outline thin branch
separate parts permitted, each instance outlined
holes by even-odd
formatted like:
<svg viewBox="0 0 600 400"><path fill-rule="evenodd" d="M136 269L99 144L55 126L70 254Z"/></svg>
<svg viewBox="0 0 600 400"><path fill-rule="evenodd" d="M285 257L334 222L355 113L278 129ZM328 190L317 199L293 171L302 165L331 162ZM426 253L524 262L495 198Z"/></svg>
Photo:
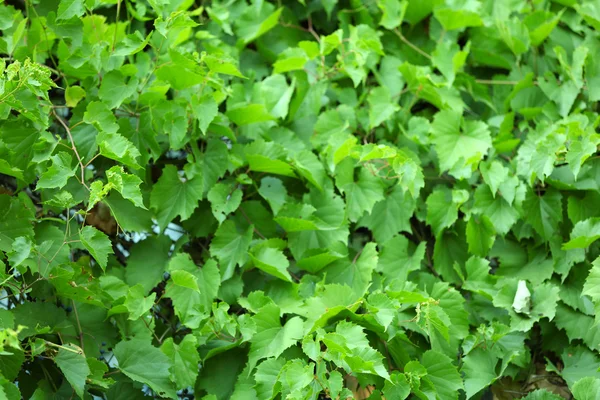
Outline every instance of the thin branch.
<svg viewBox="0 0 600 400"><path fill-rule="evenodd" d="M52 112L54 116L57 120L63 127L66 131L70 142L71 142L71 147L75 154L79 164L81 171L81 182L85 188L89 191L89 187L86 185L84 173L85 167L79 154L69 127L63 119L56 113L53 108Z"/></svg>
<svg viewBox="0 0 600 400"><path fill-rule="evenodd" d="M143 315L141 318L141 319L144 323L149 331L153 334L154 338L158 341L159 344L163 344L162 343L161 339L157 336L154 330L150 328L150 326L144 317Z"/></svg>
<svg viewBox="0 0 600 400"><path fill-rule="evenodd" d="M121 4L121 0L118 0L117 5L115 21L115 29L113 39L112 48L112 52L114 52L116 46L118 27L118 23L120 11Z"/></svg>
<svg viewBox="0 0 600 400"><path fill-rule="evenodd" d="M430 55L415 45L407 39L404 36L398 29L394 29L394 33L400 38L400 40L410 47L418 53L430 60L432 59L431 55Z"/></svg>
<svg viewBox="0 0 600 400"><path fill-rule="evenodd" d="M516 85L520 83L520 81L497 80L477 79L475 79L476 83L490 85Z"/></svg>
<svg viewBox="0 0 600 400"><path fill-rule="evenodd" d="M72 303L73 309L76 319L78 329L78 333L80 344L81 349L85 354L83 336L84 336L82 328L80 322L76 305L74 300L72 300Z"/></svg>
<svg viewBox="0 0 600 400"><path fill-rule="evenodd" d="M242 207L239 208L239 209L244 217L251 226L253 226L254 232L258 234L261 238L266 240L266 237L259 231L256 228Z"/></svg>

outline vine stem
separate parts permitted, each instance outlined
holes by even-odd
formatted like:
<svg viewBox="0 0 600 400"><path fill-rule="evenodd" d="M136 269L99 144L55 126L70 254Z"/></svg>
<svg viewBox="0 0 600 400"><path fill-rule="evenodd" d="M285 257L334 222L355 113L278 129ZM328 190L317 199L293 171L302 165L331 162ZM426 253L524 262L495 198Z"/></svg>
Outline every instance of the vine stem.
<svg viewBox="0 0 600 400"><path fill-rule="evenodd" d="M431 55L430 55L415 45L407 39L404 36L397 28L393 30L395 31L394 32L400 39L400 40L406 44L418 53L430 60L432 59Z"/></svg>
<svg viewBox="0 0 600 400"><path fill-rule="evenodd" d="M79 164L81 172L81 182L85 188L89 191L89 187L86 185L85 180L84 173L85 167L79 154L74 141L71 131L69 127L63 119L58 115L54 109L52 109L52 113L59 123L62 125L66 132L71 143L71 147L75 154Z"/></svg>
<svg viewBox="0 0 600 400"><path fill-rule="evenodd" d="M115 30L113 38L112 48L112 52L114 52L116 46L118 27L118 23L121 5L121 0L118 0L117 5L116 15L115 26Z"/></svg>
<svg viewBox="0 0 600 400"><path fill-rule="evenodd" d="M62 349L76 354L80 354L82 353L78 351L65 346L59 345L49 341L45 341L46 344L50 346Z"/></svg>
<svg viewBox="0 0 600 400"><path fill-rule="evenodd" d="M81 349L85 354L83 336L84 336L82 328L80 322L76 305L74 300L72 300L72 303L73 309L76 319L78 329L78 333L80 344Z"/></svg>

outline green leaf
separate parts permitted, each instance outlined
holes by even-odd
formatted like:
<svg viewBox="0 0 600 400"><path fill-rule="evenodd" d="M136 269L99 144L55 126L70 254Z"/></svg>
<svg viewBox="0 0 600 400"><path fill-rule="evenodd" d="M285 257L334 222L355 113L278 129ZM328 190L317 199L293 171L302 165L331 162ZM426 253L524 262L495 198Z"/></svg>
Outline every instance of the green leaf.
<svg viewBox="0 0 600 400"><path fill-rule="evenodd" d="M481 216L472 216L470 220L468 221L466 229L466 236L469 247L469 251L471 254L478 255L484 258L493 245L495 238L496 232L493 224L487 216L483 215Z"/></svg>
<svg viewBox="0 0 600 400"><path fill-rule="evenodd" d="M118 362L119 368L124 374L133 380L139 382L146 384L159 395L171 398L176 398L177 396L170 379L170 370L173 364L166 355L146 341L139 339L134 339L129 341L122 341L117 344L114 349L114 354Z"/></svg>
<svg viewBox="0 0 600 400"><path fill-rule="evenodd" d="M382 11L382 16L380 21L380 25L390 30L395 28L399 26L402 22L407 8L410 2L398 0L384 0L379 2L378 1L378 6Z"/></svg>
<svg viewBox="0 0 600 400"><path fill-rule="evenodd" d="M585 248L589 247L595 241L600 238L600 218L592 218L580 221L573 227L571 234L571 240L563 245L563 249L568 250L568 249Z"/></svg>
<svg viewBox="0 0 600 400"><path fill-rule="evenodd" d="M384 199L376 203L373 207L370 214L366 215L359 221L359 225L367 227L372 230L374 236L378 242L382 243L386 242L395 235L402 231L410 232L410 225L409 221L414 211L416 205L409 193L404 191L400 185L394 187L391 193L387 194Z"/></svg>
<svg viewBox="0 0 600 400"><path fill-rule="evenodd" d="M204 135L206 134L210 124L215 118L218 114L218 106L213 96L209 94L206 94L200 97L192 97L192 109L195 117L198 121L198 126Z"/></svg>
<svg viewBox="0 0 600 400"><path fill-rule="evenodd" d="M586 377L579 380L573 385L572 390L573 395L575 399L580 400L593 400L597 398L597 394L600 393L600 379L591 377Z"/></svg>
<svg viewBox="0 0 600 400"><path fill-rule="evenodd" d="M90 370L85 358L81 349L73 345L67 344L59 349L57 355L54 359L55 362L75 391L78 396L83 399L86 380L90 372Z"/></svg>
<svg viewBox="0 0 600 400"><path fill-rule="evenodd" d="M72 159L71 155L65 152L61 152L51 157L52 165L43 172L38 181L36 188L36 190L47 188L61 188L65 186L69 178L75 175L76 171L72 166Z"/></svg>
<svg viewBox="0 0 600 400"><path fill-rule="evenodd" d="M128 284L132 286L140 284L143 288L146 294L163 279L163 274L166 269L171 241L167 236L160 236L152 236L142 241L135 244L130 250L130 255L127 262L127 267L125 270L125 279Z"/></svg>
<svg viewBox="0 0 600 400"><path fill-rule="evenodd" d="M175 166L169 164L163 168L162 175L153 187L150 198L150 205L155 210L158 223L162 231L175 217L179 216L181 220L185 220L189 218L203 196L203 186L202 177L197 176L189 180L179 174Z"/></svg>
<svg viewBox="0 0 600 400"><path fill-rule="evenodd" d="M85 247L98 263L104 271L105 270L108 262L108 255L113 253L111 241L106 235L95 228L91 226L85 226L79 233L79 237L83 246Z"/></svg>
<svg viewBox="0 0 600 400"><path fill-rule="evenodd" d="M353 222L357 220L366 213L371 215L374 205L384 199L383 191L383 187L380 180L365 169L361 169L359 176L357 181L344 184L342 188L345 194L348 214L348 219Z"/></svg>
<svg viewBox="0 0 600 400"><path fill-rule="evenodd" d="M392 399L392 398L401 400L405 399L409 396L410 392L410 386L405 375L401 373L396 372L390 375L390 381L386 381L383 389L383 393L386 397Z"/></svg>
<svg viewBox="0 0 600 400"><path fill-rule="evenodd" d="M455 367L452 363L450 358L438 352L430 350L423 354L421 362L427 371L427 376L433 384L440 398L451 399L458 398L458 392L463 389L463 384L459 374Z"/></svg>
<svg viewBox="0 0 600 400"><path fill-rule="evenodd" d="M194 385L198 372L198 366L200 362L200 357L197 350L198 344L195 336L187 334L179 344L175 344L172 338L168 338L161 346L161 351L170 358L172 363L171 374L172 381L175 382L178 388L185 388Z"/></svg>
<svg viewBox="0 0 600 400"><path fill-rule="evenodd" d="M129 200L137 207L145 209L141 192L139 186L143 182L137 176L125 173L123 167L115 166L106 171L106 175L108 179L108 185L118 191L122 196L124 198Z"/></svg>
<svg viewBox="0 0 600 400"><path fill-rule="evenodd" d="M125 137L117 133L109 133L101 132L96 139L99 149L101 155L124 164L133 169L139 169L140 167L137 160L141 155L138 149Z"/></svg>
<svg viewBox="0 0 600 400"><path fill-rule="evenodd" d="M220 262L222 280L226 280L232 277L235 269L236 265L243 265L248 259L247 251L252 239L253 230L252 226L242 232L238 232L236 225L231 221L225 221L217 230L210 246L210 251Z"/></svg>
<svg viewBox="0 0 600 400"><path fill-rule="evenodd" d="M262 308L251 318L256 327L256 334L252 337L248 361L248 363L251 371L259 360L270 357L277 357L283 353L286 349L296 343L303 335L303 320L297 316L290 319L282 326L280 321L279 308L273 304L268 304Z"/></svg>
<svg viewBox="0 0 600 400"><path fill-rule="evenodd" d="M207 197L211 204L212 213L219 222L220 224L226 219L228 215L235 211L240 205L242 198L242 191L233 186L226 184L218 183L209 191Z"/></svg>
<svg viewBox="0 0 600 400"><path fill-rule="evenodd" d="M358 296L362 296L367 290L370 285L372 274L378 262L378 254L375 243L367 243L361 251L356 254L352 261L345 259L334 262L325 270L327 275L327 283L333 283L344 284L352 288L353 292Z"/></svg>
<svg viewBox="0 0 600 400"><path fill-rule="evenodd" d="M263 101L269 114L276 118L285 118L288 113L290 101L295 88L295 81L292 81L292 85L288 85L284 76L277 74L269 77L262 81L255 92L258 99Z"/></svg>
<svg viewBox="0 0 600 400"><path fill-rule="evenodd" d="M138 83L136 79L130 79L127 83L125 76L119 71L111 71L103 77L98 93L99 98L111 109L119 107L125 100L136 92L137 83Z"/></svg>
<svg viewBox="0 0 600 400"><path fill-rule="evenodd" d="M151 293L150 296L145 296L146 292L141 284L137 284L129 289L125 300L124 305L129 312L129 320L137 320L143 317L150 309L153 305L156 297L156 293Z"/></svg>
<svg viewBox="0 0 600 400"><path fill-rule="evenodd" d="M119 130L119 126L114 115L104 103L97 101L89 102L83 117L83 121L94 126L99 132L104 132L110 134L115 134ZM107 137L110 142L105 145L110 147L110 143L114 142L123 146L124 146L119 139L122 135L117 135L115 139L112 135L98 135L95 141L99 144L101 138ZM119 149L120 153L123 150Z"/></svg>
<svg viewBox="0 0 600 400"><path fill-rule="evenodd" d="M136 30L135 33L130 34L126 35L124 39L120 41L117 44L112 54L114 56L126 56L136 54L143 50L149 42L152 36L153 32L150 32L145 38L141 32Z"/></svg>
<svg viewBox="0 0 600 400"><path fill-rule="evenodd" d="M497 358L490 352L477 348L476 348L463 358L463 364L461 370L461 372L465 374L465 391L468 400L482 390L490 386L497 378L496 370Z"/></svg>
<svg viewBox="0 0 600 400"><path fill-rule="evenodd" d="M235 76L237 77L244 78L244 77L239 71L237 67L231 62L224 57L217 57L212 55L208 55L203 58L203 60L206 64L211 72L216 73Z"/></svg>
<svg viewBox="0 0 600 400"><path fill-rule="evenodd" d="M181 322L191 329L195 329L199 327L202 321L206 319L213 301L217 294L220 284L220 277L218 268L214 260L208 260L201 269L197 267L191 259L185 254L178 254L170 260L168 268L172 278L167 283L165 295L172 299L175 311Z"/></svg>
<svg viewBox="0 0 600 400"><path fill-rule="evenodd" d="M432 226L435 234L438 235L446 228L452 226L458 217L458 209L468 198L468 192L461 190L450 191L444 188L436 189L427 199L427 223Z"/></svg>
<svg viewBox="0 0 600 400"><path fill-rule="evenodd" d="M288 282L293 282L287 270L289 266L289 262L282 251L271 247L261 246L256 252L250 253L250 257L257 268L271 275Z"/></svg>
<svg viewBox="0 0 600 400"><path fill-rule="evenodd" d="M371 90L367 98L367 101L369 105L369 128L372 129L378 126L385 121L390 119L400 108L392 99L389 89L386 87L378 87Z"/></svg>
<svg viewBox="0 0 600 400"><path fill-rule="evenodd" d="M562 197L559 192L549 189L543 195L529 191L523 205L525 219L544 239L548 240L555 233L558 228L558 224L562 221Z"/></svg>
<svg viewBox="0 0 600 400"><path fill-rule="evenodd" d="M483 21L478 13L479 3L466 0L449 2L450 7L446 6L439 7L434 9L434 16L439 21L443 28L447 31L462 29L466 27L475 27L483 25Z"/></svg>
<svg viewBox="0 0 600 400"><path fill-rule="evenodd" d="M465 120L461 115L453 111L440 111L435 116L431 128L431 135L434 146L439 159L439 166L441 171L449 171L449 173L458 178L467 178L471 176L471 171L476 168L479 162L486 154L492 143L489 129L486 124L480 121Z"/></svg>
<svg viewBox="0 0 600 400"><path fill-rule="evenodd" d="M258 191L261 196L268 202L272 210L274 215L276 216L285 203L287 195L287 191L281 180L276 178L269 177L265 177L261 179L261 183L260 187Z"/></svg>
<svg viewBox="0 0 600 400"><path fill-rule="evenodd" d="M228 118L238 126L242 126L262 122L270 121L275 119L275 117L269 113L265 105L261 104L250 104L246 105L242 105L229 109L226 114Z"/></svg>
<svg viewBox="0 0 600 400"><path fill-rule="evenodd" d="M260 13L258 16L249 8L247 13L244 14L240 20L238 20L236 25L238 26L237 33L241 39L243 45L246 45L263 35L275 27L284 8L280 8L269 14L268 10L274 8L270 3L267 6L263 5L260 9Z"/></svg>
<svg viewBox="0 0 600 400"><path fill-rule="evenodd" d="M86 92L83 88L73 85L75 86L70 86L66 88L65 93L65 102L68 107L76 107L79 102L86 96Z"/></svg>
<svg viewBox="0 0 600 400"><path fill-rule="evenodd" d="M61 0L57 12L57 20L65 19L69 19L75 17L80 17L84 14L85 10L84 1L82 0Z"/></svg>

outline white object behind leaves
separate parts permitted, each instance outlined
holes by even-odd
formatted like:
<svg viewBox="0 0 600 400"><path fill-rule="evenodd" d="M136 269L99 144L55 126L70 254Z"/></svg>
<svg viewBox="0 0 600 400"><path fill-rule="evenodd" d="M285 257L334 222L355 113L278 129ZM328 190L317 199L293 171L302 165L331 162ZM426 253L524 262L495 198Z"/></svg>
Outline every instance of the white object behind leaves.
<svg viewBox="0 0 600 400"><path fill-rule="evenodd" d="M531 303L531 294L527 286L526 281L522 280L519 280L517 289L514 300L512 306L515 312L522 314L530 315Z"/></svg>

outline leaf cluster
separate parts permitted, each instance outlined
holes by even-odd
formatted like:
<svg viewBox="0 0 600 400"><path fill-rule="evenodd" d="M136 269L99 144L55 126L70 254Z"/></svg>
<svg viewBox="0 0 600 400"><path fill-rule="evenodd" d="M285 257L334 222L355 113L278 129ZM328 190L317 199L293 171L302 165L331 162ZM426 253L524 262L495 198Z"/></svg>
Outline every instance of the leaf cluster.
<svg viewBox="0 0 600 400"><path fill-rule="evenodd" d="M209 400L318 399L496 399L593 399L600 393L600 159L599 155L600 45L600 9L595 1L553 0L513 1L475 0L238 0L203 2L188 0L25 0L0 3L0 399L87 399L200 398Z"/></svg>

